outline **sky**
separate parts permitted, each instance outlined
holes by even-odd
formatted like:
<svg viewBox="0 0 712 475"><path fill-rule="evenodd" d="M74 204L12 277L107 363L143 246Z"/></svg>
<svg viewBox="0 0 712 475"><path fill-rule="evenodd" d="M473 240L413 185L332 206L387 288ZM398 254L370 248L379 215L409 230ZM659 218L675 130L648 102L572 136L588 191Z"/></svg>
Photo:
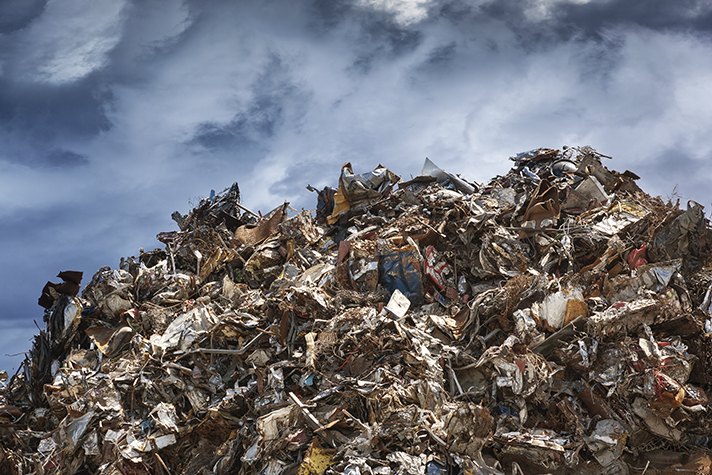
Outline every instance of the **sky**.
<svg viewBox="0 0 712 475"><path fill-rule="evenodd" d="M16 371L43 321L37 300L45 283L64 270L83 270L85 285L100 266L118 268L120 258L164 246L154 238L158 232L178 229L169 216L177 210L185 214L214 188L218 193L238 181L245 207L266 212L287 200L297 209L316 207L316 197L305 186L336 186L342 163L352 162L355 173L369 172L380 163L406 179L419 175L426 156L445 170L480 184L511 169L509 157L533 148L589 145L614 159L605 163L611 169L638 173L640 186L651 195L697 200L710 212L712 170L712 4L707 0L238 0L1 0L0 5L0 266L0 370Z"/></svg>

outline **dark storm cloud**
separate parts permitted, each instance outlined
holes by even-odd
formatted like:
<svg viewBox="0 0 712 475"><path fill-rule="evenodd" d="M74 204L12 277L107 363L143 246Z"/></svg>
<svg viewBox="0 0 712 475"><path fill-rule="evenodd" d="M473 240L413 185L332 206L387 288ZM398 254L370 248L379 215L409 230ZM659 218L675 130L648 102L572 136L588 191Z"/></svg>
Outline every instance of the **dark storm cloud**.
<svg viewBox="0 0 712 475"><path fill-rule="evenodd" d="M47 0L4 0L0 5L0 34L5 34L14 32L25 27L44 10Z"/></svg>
<svg viewBox="0 0 712 475"><path fill-rule="evenodd" d="M94 77L89 77L76 84L41 86L36 84L24 85L0 79L0 138L6 145L0 159L33 167L51 166L55 167L83 165L88 162L87 156L61 148L66 141L85 140L111 129L111 122L106 114L112 99L112 93L100 85L101 81Z"/></svg>
<svg viewBox="0 0 712 475"><path fill-rule="evenodd" d="M429 54L426 63L429 67L438 68L450 62L455 58L456 48L456 43L453 40L446 45L435 47Z"/></svg>
<svg viewBox="0 0 712 475"><path fill-rule="evenodd" d="M563 2L559 3L552 13L556 24L566 25L575 25L576 29L584 32L588 35L598 35L602 30L620 26L633 26L643 27L653 30L675 30L684 32L691 31L707 32L712 31L712 9L708 0L680 0L672 2L665 0L613 0L609 1L593 1L582 4Z"/></svg>
<svg viewBox="0 0 712 475"><path fill-rule="evenodd" d="M222 125L214 123L208 123L200 124L197 128L195 137L191 140L190 144L195 144L208 149L214 150L218 149L227 150L233 148L246 149L252 149L259 146L259 143L252 138L249 121L243 117L232 120L228 125Z"/></svg>
<svg viewBox="0 0 712 475"><path fill-rule="evenodd" d="M526 11L531 7L532 2L525 0L506 0L500 1L485 2L477 11L477 17L479 21L485 18L491 18L503 21L511 27L519 27L528 24L532 24L537 22L537 20L530 20L527 16Z"/></svg>
<svg viewBox="0 0 712 475"><path fill-rule="evenodd" d="M80 154L67 150L55 149L50 152L47 157L47 162L49 166L61 168L71 168L83 165L87 165L89 162L89 158L85 155Z"/></svg>
<svg viewBox="0 0 712 475"><path fill-rule="evenodd" d="M565 0L511 0L481 1L477 6L457 0L439 3L437 14L455 25L472 25L497 20L517 34L521 46L529 49L563 41L589 39L603 40L608 29L638 27L656 31L707 32L712 31L712 8L707 0L683 0L677 3L664 0L595 0L587 1Z"/></svg>
<svg viewBox="0 0 712 475"><path fill-rule="evenodd" d="M416 28L399 26L396 22L380 19L375 21L364 21L362 32L364 43L369 46L371 50L380 52L387 57L395 57L412 52L423 42L423 33Z"/></svg>
<svg viewBox="0 0 712 475"><path fill-rule="evenodd" d="M311 31L321 33L334 29L346 18L346 15L353 12L352 6L350 2L346 0L314 0L310 7L312 15L308 25Z"/></svg>
<svg viewBox="0 0 712 475"><path fill-rule="evenodd" d="M435 10L435 14L439 17L445 19L453 24L456 24L469 21L477 9L478 8L462 0L455 0L453 1L449 1L441 2Z"/></svg>
<svg viewBox="0 0 712 475"><path fill-rule="evenodd" d="M276 134L280 126L285 122L289 103L300 102L300 93L297 87L291 83L289 69L277 55L273 55L264 69L258 76L250 88L252 97L248 104L241 108L235 116L228 124L208 123L200 124L191 143L200 145L208 149L238 149L245 147L252 149L260 149L262 144L268 143Z"/></svg>
<svg viewBox="0 0 712 475"><path fill-rule="evenodd" d="M414 51L422 42L422 33L415 28L401 27L392 21L378 20L372 22L364 21L358 43L361 50L354 62L352 70L356 71L362 74L368 74L374 65L385 60L391 60L403 55Z"/></svg>
<svg viewBox="0 0 712 475"><path fill-rule="evenodd" d="M91 77L79 82L65 85L29 85L5 80L0 83L0 127L8 132L21 131L30 133L33 139L43 138L49 140L61 135L69 134L82 137L90 136L109 129L111 124L106 114L107 108L112 98L111 92L105 88L99 77Z"/></svg>

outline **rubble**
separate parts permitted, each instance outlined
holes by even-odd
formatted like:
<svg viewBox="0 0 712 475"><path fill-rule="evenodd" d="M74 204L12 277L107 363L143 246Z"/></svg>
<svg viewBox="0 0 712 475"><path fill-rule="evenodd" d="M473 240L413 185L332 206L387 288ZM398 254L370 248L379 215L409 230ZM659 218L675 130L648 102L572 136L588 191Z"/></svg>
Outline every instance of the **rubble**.
<svg viewBox="0 0 712 475"><path fill-rule="evenodd" d="M180 230L157 235L165 248L122 259L119 269L100 268L79 295L82 272L61 271L62 284L47 283L40 297L45 322L19 372L0 385L0 473L7 474L350 474L633 474L710 473L712 421L707 393L712 389L712 232L701 205L690 200L684 208L641 191L635 173L611 171L602 163L609 158L588 147L539 149L517 154L510 172L481 185L440 169L427 158L421 175L405 182L383 166L359 176L344 164L336 187L318 191L316 211L294 212L286 202L264 216L241 206L238 184L203 201L186 216L173 213Z"/></svg>

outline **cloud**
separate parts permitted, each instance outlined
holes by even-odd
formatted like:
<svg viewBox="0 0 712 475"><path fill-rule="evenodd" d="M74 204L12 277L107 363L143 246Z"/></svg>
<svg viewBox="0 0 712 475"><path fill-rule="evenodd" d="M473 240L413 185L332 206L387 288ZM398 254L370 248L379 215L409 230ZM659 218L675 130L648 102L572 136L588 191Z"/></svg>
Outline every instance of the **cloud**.
<svg viewBox="0 0 712 475"><path fill-rule="evenodd" d="M686 147L675 144L669 144L646 158L646 166L639 175L642 175L641 186L655 187L660 190L660 194L664 199L674 201L679 197L683 210L687 200L692 199L697 201L709 210L712 202L712 196L706 191L712 178L712 172L706 164L712 163L712 152L703 152L696 156L690 154ZM643 173L647 170L655 170L655 173Z"/></svg>
<svg viewBox="0 0 712 475"><path fill-rule="evenodd" d="M395 22L402 26L406 26L423 21L428 17L428 10L435 2L431 0L358 0L357 5L362 8L370 9L386 13L392 15Z"/></svg>
<svg viewBox="0 0 712 475"><path fill-rule="evenodd" d="M41 14L37 16L25 27L12 35L14 57L22 60L11 63L12 74L16 79L33 83L61 84L76 81L101 68L106 64L108 54L118 42L122 34L123 10L127 4L123 1L111 0L98 0L87 3L75 0L49 0Z"/></svg>
<svg viewBox="0 0 712 475"><path fill-rule="evenodd" d="M72 149L72 140L85 140L111 128L106 112L112 100L111 91L102 88L95 78L87 78L76 83L57 86L40 87L35 84L18 84L0 79L0 139L5 147L0 160L21 163L32 166L43 166L52 162L52 149Z"/></svg>
<svg viewBox="0 0 712 475"><path fill-rule="evenodd" d="M636 26L658 31L712 31L712 5L705 0L683 0L673 3L662 0L604 0L576 1L564 0L552 3L551 8L547 9L548 17L556 22L571 25L577 25L577 29L590 33L594 33L607 28Z"/></svg>
<svg viewBox="0 0 712 475"><path fill-rule="evenodd" d="M41 14L46 5L46 0L4 0L0 6L0 35L11 33L25 27L36 17Z"/></svg>
<svg viewBox="0 0 712 475"><path fill-rule="evenodd" d="M48 156L48 161L51 165L51 166L63 168L71 168L88 164L89 160L87 156L67 150L56 149L51 151Z"/></svg>
<svg viewBox="0 0 712 475"><path fill-rule="evenodd" d="M299 109L299 104L303 102L302 93L292 80L288 66L282 58L272 53L268 62L250 86L251 96L244 105L240 106L236 115L225 125L209 121L198 125L195 136L189 142L201 145L207 149L235 149L259 147L260 143L267 143L273 139L290 114L289 109ZM291 117L292 125L298 124L300 118L298 110L295 117Z"/></svg>

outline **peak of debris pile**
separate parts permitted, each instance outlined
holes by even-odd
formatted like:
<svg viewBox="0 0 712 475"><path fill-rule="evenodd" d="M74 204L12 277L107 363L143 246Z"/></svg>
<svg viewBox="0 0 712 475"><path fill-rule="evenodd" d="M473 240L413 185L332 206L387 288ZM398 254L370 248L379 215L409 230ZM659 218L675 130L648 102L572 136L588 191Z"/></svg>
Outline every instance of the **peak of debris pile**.
<svg viewBox="0 0 712 475"><path fill-rule="evenodd" d="M286 202L265 216L241 206L239 185L205 199L187 215L172 214L180 230L157 234L164 248L121 259L120 269L100 268L80 293L82 272L63 271L40 292L46 327L38 334L20 371L0 384L0 474L365 474L633 474L710 473L712 421L707 395L712 381L712 261L710 224L700 203L667 203L640 190L635 173L608 170L608 158L587 146L559 150L539 149L515 155L510 172L481 185L440 169L427 158L421 175L405 182L383 166L358 176L350 164L343 165L336 188L315 189L316 210L295 212Z"/></svg>

